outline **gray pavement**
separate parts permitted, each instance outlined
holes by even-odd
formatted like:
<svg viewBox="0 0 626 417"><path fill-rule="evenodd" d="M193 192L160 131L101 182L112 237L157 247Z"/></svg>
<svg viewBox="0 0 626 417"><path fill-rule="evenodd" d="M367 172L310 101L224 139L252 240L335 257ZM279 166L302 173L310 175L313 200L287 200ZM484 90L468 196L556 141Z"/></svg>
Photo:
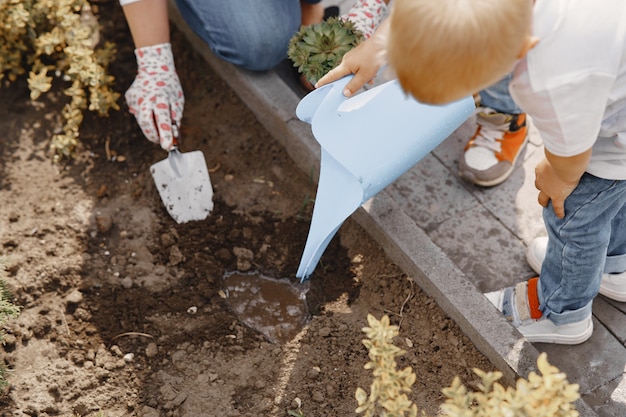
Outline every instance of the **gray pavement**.
<svg viewBox="0 0 626 417"><path fill-rule="evenodd" d="M500 186L487 189L473 186L459 179L457 172L458 158L467 139L473 131L473 118L471 118L430 154L391 185L363 205L353 216L385 250L388 256L419 284L461 328L477 347L504 373L506 381L510 383L534 370L538 352L547 352L549 361L567 374L570 382L579 383L582 399L576 404L581 416L626 417L626 350L624 346L626 339L626 304L616 303L600 296L594 302L594 333L590 340L578 346L564 346L528 343L490 304L481 293L509 286L534 274L525 261L526 246L535 237L545 234L534 187L534 167L543 152L541 141L531 124L529 144L509 180ZM311 133L310 126L295 118L295 109L302 95L293 81L293 75L284 67L265 73L252 73L240 70L216 58L205 44L184 25L176 10L172 7L172 20L212 67L247 104L267 130L278 140L305 173L319 170L319 147Z"/></svg>

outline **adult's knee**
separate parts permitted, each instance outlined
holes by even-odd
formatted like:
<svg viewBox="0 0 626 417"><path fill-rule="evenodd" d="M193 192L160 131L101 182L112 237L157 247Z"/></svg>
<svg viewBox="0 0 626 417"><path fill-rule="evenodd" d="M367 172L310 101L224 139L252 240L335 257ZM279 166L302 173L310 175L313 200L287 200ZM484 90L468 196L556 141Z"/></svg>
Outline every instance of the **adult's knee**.
<svg viewBox="0 0 626 417"><path fill-rule="evenodd" d="M187 23L209 46L217 56L235 65L249 70L260 71L270 69L286 58L289 40L298 29L300 23L299 2L295 1L261 2L257 0L247 7L242 5L233 6L231 2L220 0L216 2L204 0L177 0L177 4L181 14Z"/></svg>
<svg viewBox="0 0 626 417"><path fill-rule="evenodd" d="M287 57L287 51L290 38L296 32L282 28L278 30L266 30L253 33L240 33L235 39L237 43L234 43L232 48L222 48L222 50L216 49L216 53L226 60L243 68L253 71L264 71L274 67ZM247 41L242 41L242 39L247 39Z"/></svg>

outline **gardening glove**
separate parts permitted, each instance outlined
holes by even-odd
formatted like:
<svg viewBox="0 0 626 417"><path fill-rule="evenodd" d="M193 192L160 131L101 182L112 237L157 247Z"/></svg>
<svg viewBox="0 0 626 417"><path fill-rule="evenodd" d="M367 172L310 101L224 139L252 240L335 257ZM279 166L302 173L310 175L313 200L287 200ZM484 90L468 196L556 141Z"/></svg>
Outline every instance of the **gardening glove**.
<svg viewBox="0 0 626 417"><path fill-rule="evenodd" d="M366 39L372 36L380 23L386 16L388 12L388 6L384 0L356 0L356 1L348 12L340 17L344 20L349 20L355 25L357 29L361 31Z"/></svg>
<svg viewBox="0 0 626 417"><path fill-rule="evenodd" d="M175 139L178 135L178 128L181 122L184 104L184 97L179 78L176 72L171 46L169 43L155 45L139 48L135 50L138 68L137 76L125 95L129 110L135 117L146 138L152 142L160 144L163 149L170 151L176 144Z"/></svg>

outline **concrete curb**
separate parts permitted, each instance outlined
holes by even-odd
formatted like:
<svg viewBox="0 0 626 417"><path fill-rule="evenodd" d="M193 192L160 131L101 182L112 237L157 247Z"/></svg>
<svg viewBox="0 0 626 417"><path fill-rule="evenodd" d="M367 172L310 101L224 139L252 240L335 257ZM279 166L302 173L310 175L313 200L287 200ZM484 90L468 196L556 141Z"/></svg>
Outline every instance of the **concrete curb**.
<svg viewBox="0 0 626 417"><path fill-rule="evenodd" d="M366 230L384 250L391 260L416 281L460 327L475 345L504 375L503 380L510 385L519 377L527 377L530 372L536 370L536 362L539 352L516 331L505 320L445 254L415 223L386 192L382 191L367 202L353 214L353 218ZM320 150L308 124L297 120L295 110L300 98L275 71L256 73L243 70L216 57L210 49L184 22L172 0L170 0L170 17L172 21L216 73L220 75L246 104L272 136L278 141L301 169L308 174L313 171L319 172ZM575 404L582 417L593 417L598 416L584 401L580 400Z"/></svg>

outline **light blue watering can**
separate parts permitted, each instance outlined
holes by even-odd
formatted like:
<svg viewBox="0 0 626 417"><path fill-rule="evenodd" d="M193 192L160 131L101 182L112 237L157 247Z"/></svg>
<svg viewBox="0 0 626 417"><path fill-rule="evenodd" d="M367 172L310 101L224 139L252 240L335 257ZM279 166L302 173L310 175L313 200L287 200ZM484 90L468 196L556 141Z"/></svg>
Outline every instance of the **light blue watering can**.
<svg viewBox="0 0 626 417"><path fill-rule="evenodd" d="M362 204L396 179L429 153L461 125L474 112L475 104L471 96L444 106L434 106L421 104L403 92L397 80L387 82L347 99L342 92L351 75L315 90L302 99L295 111L299 119L311 124L313 135L321 146L321 167L313 215L304 251L296 276L303 281L310 277L324 251L343 222Z"/></svg>

